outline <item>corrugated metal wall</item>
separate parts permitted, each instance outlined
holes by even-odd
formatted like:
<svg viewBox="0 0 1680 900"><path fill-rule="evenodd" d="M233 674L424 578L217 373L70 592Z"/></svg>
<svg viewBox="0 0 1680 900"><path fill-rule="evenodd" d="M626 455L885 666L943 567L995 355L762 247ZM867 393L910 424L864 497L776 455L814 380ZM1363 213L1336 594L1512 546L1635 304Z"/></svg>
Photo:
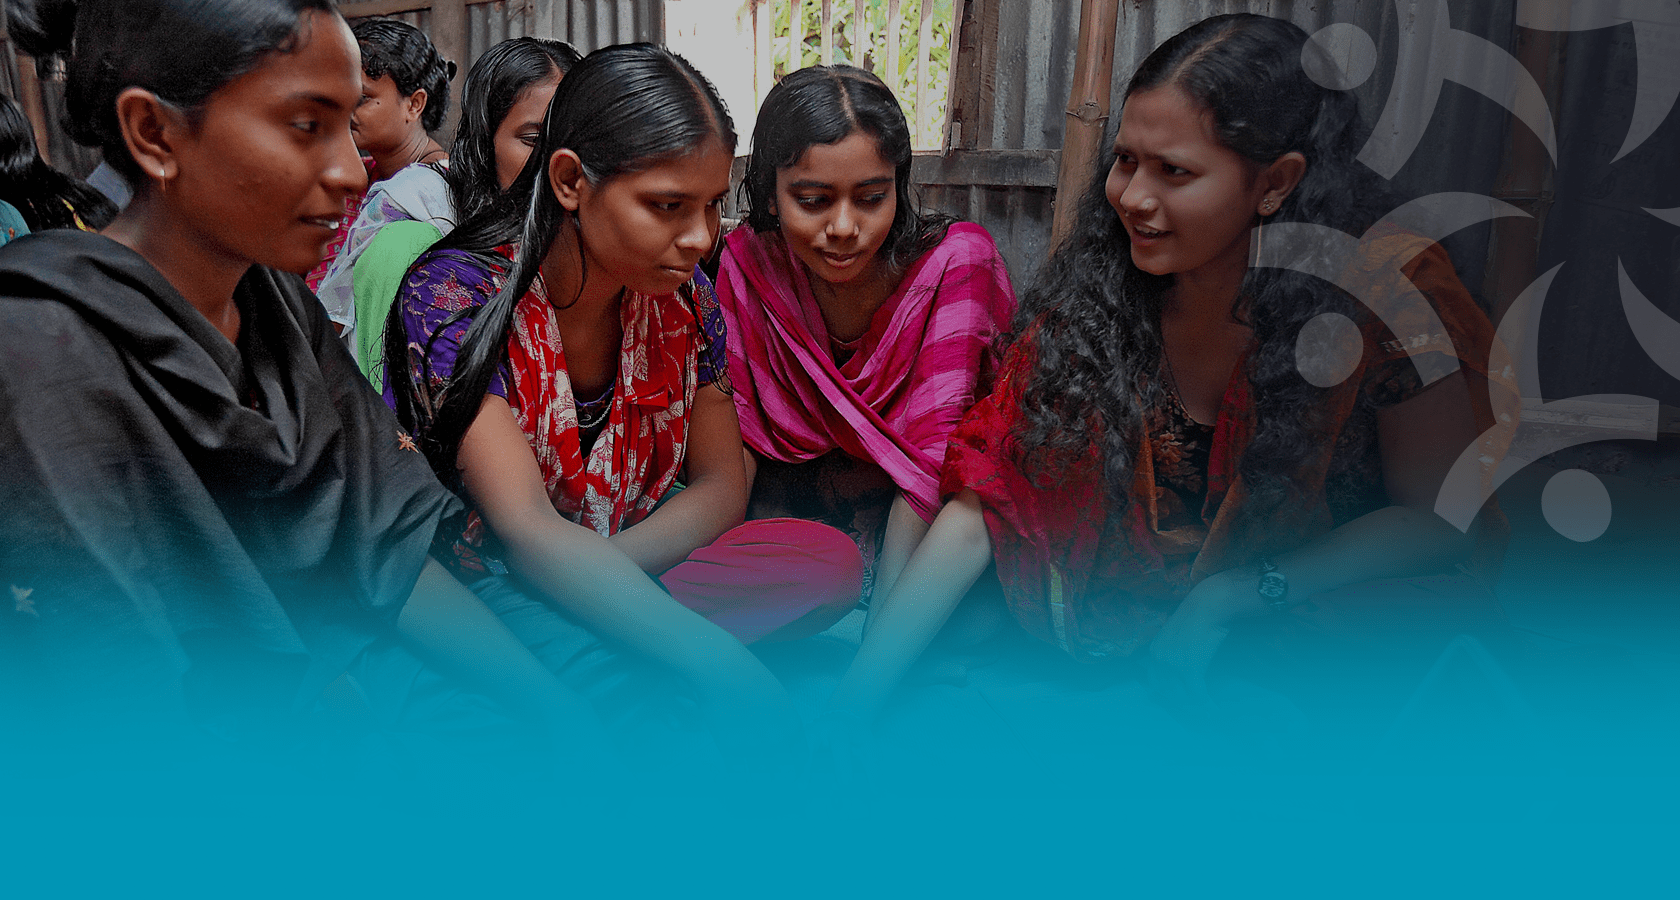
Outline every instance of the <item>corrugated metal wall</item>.
<svg viewBox="0 0 1680 900"><path fill-rule="evenodd" d="M605 2L590 0L495 0L491 2L468 2L469 60L458 61L463 71L488 48L508 38L528 35L566 40L585 53L602 46L633 41L659 41L662 33L663 0L612 0ZM430 33L431 15L429 8L391 16Z"/></svg>
<svg viewBox="0 0 1680 900"><path fill-rule="evenodd" d="M456 61L463 72L484 52L501 40L528 35L568 41L585 53L603 46L618 43L661 40L663 28L663 0L613 0L606 2L591 0L495 0L491 2L468 2L468 59ZM432 14L429 8L391 16L430 33Z"/></svg>
<svg viewBox="0 0 1680 900"><path fill-rule="evenodd" d="M610 44L638 41L660 41L662 34L663 0L499 0L469 6L469 43L473 59L501 40L528 35L566 40L585 53Z"/></svg>
<svg viewBox="0 0 1680 900"><path fill-rule="evenodd" d="M1559 157L1555 170L1555 198L1540 245L1538 270L1544 273L1561 266L1547 296L1540 334L1541 386L1547 399L1595 393L1634 394L1680 407L1680 373L1665 372L1640 345L1622 308L1620 275L1623 270L1634 288L1669 317L1680 321L1680 229L1647 211L1680 209L1680 115L1669 109L1664 123L1644 143L1623 158L1615 159L1629 131L1640 79L1660 76L1659 65L1673 78L1680 67L1680 56L1670 54L1648 61L1630 25L1569 34L1559 122Z"/></svg>
<svg viewBox="0 0 1680 900"><path fill-rule="evenodd" d="M972 150L1056 150L1061 148L1079 24L1079 0L966 0L965 20L969 28L983 22L982 47L972 47L975 35L964 35L964 53L974 49L983 67L974 83L983 86L982 111L962 126L955 145ZM1355 24L1371 35L1384 62L1360 92L1368 120L1376 121L1398 68L1428 62L1396 59L1399 29L1414 27L1411 17L1420 0L1131 0L1122 4L1118 22L1114 74L1116 102L1137 63L1167 37L1208 16L1245 11L1291 19L1310 33L1339 21ZM1504 145L1506 117L1488 115L1489 100L1449 84L1435 109L1422 97L1407 97L1401 121L1429 124L1431 137L1394 181L1402 194L1413 196L1445 190L1491 193ZM471 59L505 37L530 34L566 39L585 52L610 43L662 38L662 0L587 2L576 0L501 0L468 6ZM1025 284L1048 252L1054 197L1053 182L1004 185L930 184L923 188L924 202L947 213L984 224L997 239L1018 284ZM1453 26L1508 47L1513 35L1513 0L1482 2L1453 1ZM1456 235L1448 245L1468 284L1478 290L1486 257L1488 228L1482 226ZM428 12L403 16L424 29Z"/></svg>
<svg viewBox="0 0 1680 900"><path fill-rule="evenodd" d="M414 11L395 14L385 17L399 20L411 25L424 32L430 33L432 21L432 13L428 8ZM355 22L357 17L351 17L348 21Z"/></svg>

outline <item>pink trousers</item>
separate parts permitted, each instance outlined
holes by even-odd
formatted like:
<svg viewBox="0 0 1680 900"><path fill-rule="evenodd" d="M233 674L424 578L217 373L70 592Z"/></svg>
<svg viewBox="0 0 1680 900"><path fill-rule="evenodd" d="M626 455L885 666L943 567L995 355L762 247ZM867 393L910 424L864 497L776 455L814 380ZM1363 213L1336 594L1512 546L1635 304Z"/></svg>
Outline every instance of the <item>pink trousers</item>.
<svg viewBox="0 0 1680 900"><path fill-rule="evenodd" d="M863 567L858 547L845 533L824 524L793 518L751 520L728 531L711 544L698 549L659 578L664 587L677 600L745 642L795 640L815 634L831 626L857 605L861 591Z"/></svg>

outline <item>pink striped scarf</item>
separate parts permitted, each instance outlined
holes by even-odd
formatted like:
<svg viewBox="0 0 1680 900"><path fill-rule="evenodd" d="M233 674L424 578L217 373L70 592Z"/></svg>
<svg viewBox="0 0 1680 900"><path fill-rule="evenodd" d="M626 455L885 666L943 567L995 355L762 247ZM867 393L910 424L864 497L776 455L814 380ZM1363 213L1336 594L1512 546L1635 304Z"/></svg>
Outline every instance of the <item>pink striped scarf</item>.
<svg viewBox="0 0 1680 900"><path fill-rule="evenodd" d="M1004 264L990 235L979 225L957 223L942 242L911 265L896 290L876 314L858 349L842 366L836 364L808 274L777 233L757 234L739 227L726 239L717 294L727 320L730 375L744 441L760 454L786 462L803 462L837 449L882 466L923 519L931 520L939 507L938 482L949 435L974 400L977 378L989 364L991 342L1012 317L1016 302Z"/></svg>

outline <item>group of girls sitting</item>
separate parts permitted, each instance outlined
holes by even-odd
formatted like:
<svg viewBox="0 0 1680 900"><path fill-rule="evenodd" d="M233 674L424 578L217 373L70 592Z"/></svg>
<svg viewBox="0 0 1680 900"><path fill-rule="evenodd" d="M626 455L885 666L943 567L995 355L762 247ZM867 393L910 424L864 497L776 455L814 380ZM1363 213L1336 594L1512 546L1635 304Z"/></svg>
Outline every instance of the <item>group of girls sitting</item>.
<svg viewBox="0 0 1680 900"><path fill-rule="evenodd" d="M1198 703L1227 637L1263 621L1257 642L1299 653L1385 616L1452 632L1499 627L1487 590L1454 568L1499 529L1462 534L1429 511L1446 466L1485 426L1488 327L1438 248L1397 230L1382 248L1427 298L1444 333L1401 334L1324 281L1250 265L1251 234L1276 216L1362 234L1382 215L1380 182L1358 166L1354 100L1305 76L1301 29L1261 15L1212 18L1171 39L1147 59L1130 85L1109 165L1080 202L1079 222L1017 305L1007 271L984 229L918 212L910 185L910 132L890 88L864 70L829 66L792 72L764 99L745 180L745 225L721 235L737 133L712 85L679 56L650 44L607 47L580 59L529 38L497 46L472 68L451 166L424 132L442 113L448 67L390 22L347 26L326 0L218 0L88 0L77 13L69 92L76 129L134 184L134 202L101 234L47 233L0 252L0 455L11 601L0 637L39 706L77 686L126 685L124 707L200 721L306 714L346 683L380 721L402 727L492 715L474 695L568 746L599 740L595 725L664 690L696 700L721 738L779 746L800 730L791 698L748 645L816 635L868 600L864 642L830 703L830 719L866 727L994 560L1003 598L1019 627L1079 659L1144 659L1165 696ZM1342 382L1316 387L1297 372L1297 334L1327 311L1357 322L1362 356ZM1403 346L1455 352L1457 372L1425 385ZM350 237L321 282L326 310L300 281L348 225ZM353 224L342 217L365 184L362 151L379 181ZM359 374L334 325L344 328L381 395ZM724 240L716 286L700 267Z"/></svg>

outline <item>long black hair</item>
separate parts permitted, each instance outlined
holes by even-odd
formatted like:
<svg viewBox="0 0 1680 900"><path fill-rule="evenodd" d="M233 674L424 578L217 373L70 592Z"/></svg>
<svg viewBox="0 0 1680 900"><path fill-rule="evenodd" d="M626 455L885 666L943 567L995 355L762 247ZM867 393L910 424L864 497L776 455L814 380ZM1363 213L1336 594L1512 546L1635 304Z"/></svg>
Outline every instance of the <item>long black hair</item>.
<svg viewBox="0 0 1680 900"><path fill-rule="evenodd" d="M456 64L442 57L428 37L418 29L398 19L382 18L357 19L351 27L362 54L362 69L369 78L376 79L389 74L400 95L407 98L423 88L428 96L419 122L427 132L435 131L441 126L449 105L449 83L457 70Z"/></svg>
<svg viewBox="0 0 1680 900"><path fill-rule="evenodd" d="M1159 373L1163 355L1161 313L1175 278L1148 274L1133 264L1127 233L1104 191L1114 159L1111 142L1095 178L1080 201L1076 224L1023 295L1011 341L1030 340L1034 353L1015 436L1022 470L1052 477L1057 463L1076 457L1098 435L1106 487L1117 508L1124 510L1133 478L1134 452L1165 396ZM1208 18L1168 40L1147 57L1130 82L1125 95L1176 85L1210 114L1218 141L1260 169L1293 150L1306 156L1306 173L1272 220L1324 224L1358 236L1392 207L1385 183L1354 160L1363 142L1363 127L1353 95L1320 87L1302 68L1307 33L1284 20L1249 13ZM1301 460L1314 451L1312 435L1328 393L1301 378L1294 354L1300 326L1320 312L1352 313L1353 301L1334 287L1309 276L1272 268L1251 268L1233 305L1232 316L1253 326L1256 346L1246 371L1255 397L1256 434L1238 466L1260 510L1274 508L1292 494ZM1357 456L1338 447L1339 460Z"/></svg>
<svg viewBox="0 0 1680 900"><path fill-rule="evenodd" d="M80 143L101 148L106 161L140 191L149 185L128 150L116 115L116 97L129 86L143 88L192 118L216 90L253 69L270 53L289 52L299 44L302 15L309 10L337 17L331 0L83 0L74 15L74 50L68 66L67 102L71 135Z"/></svg>
<svg viewBox="0 0 1680 900"><path fill-rule="evenodd" d="M117 208L112 202L90 186L49 166L39 155L31 126L23 112L11 98L0 93L0 199L16 207L31 231L76 227L78 216L87 227L102 228L116 216Z"/></svg>
<svg viewBox="0 0 1680 900"><path fill-rule="evenodd" d="M881 157L895 167L896 211L881 252L890 270L902 270L944 239L952 219L941 215L921 213L913 196L910 175L913 145L905 115L890 88L872 73L854 66L812 66L786 75L767 95L758 116L753 135L753 149L741 188L745 198L746 222L758 233L779 229L779 219L773 212L777 170L795 165L812 145L835 143L860 132L875 138Z"/></svg>
<svg viewBox="0 0 1680 900"><path fill-rule="evenodd" d="M446 177L456 221L462 222L487 208L501 192L496 165L495 134L524 91L537 83L567 74L580 57L575 48L562 41L523 36L498 43L480 56L470 69L464 82L462 114L455 141L450 150L450 163Z"/></svg>
<svg viewBox="0 0 1680 900"><path fill-rule="evenodd" d="M577 218L562 207L547 178L549 160L561 148L577 153L585 179L598 187L619 176L646 170L697 150L713 139L731 154L737 142L732 120L712 84L681 56L651 43L607 46L584 57L561 82L546 114L541 140L515 182L484 211L466 220L418 261L419 266L433 254L450 250L468 253L505 272L505 282L490 302L460 312L449 322L474 317L461 345L452 375L434 395L428 391L429 372L410 378L410 354L400 298L388 314L384 343L385 368L401 424L419 439L423 451L446 486L459 487L456 459L460 440L476 415L494 373L505 362L516 306L537 276L542 262L565 229L578 229ZM495 248L514 242L519 248L510 266ZM423 362L430 348L415 348Z"/></svg>

